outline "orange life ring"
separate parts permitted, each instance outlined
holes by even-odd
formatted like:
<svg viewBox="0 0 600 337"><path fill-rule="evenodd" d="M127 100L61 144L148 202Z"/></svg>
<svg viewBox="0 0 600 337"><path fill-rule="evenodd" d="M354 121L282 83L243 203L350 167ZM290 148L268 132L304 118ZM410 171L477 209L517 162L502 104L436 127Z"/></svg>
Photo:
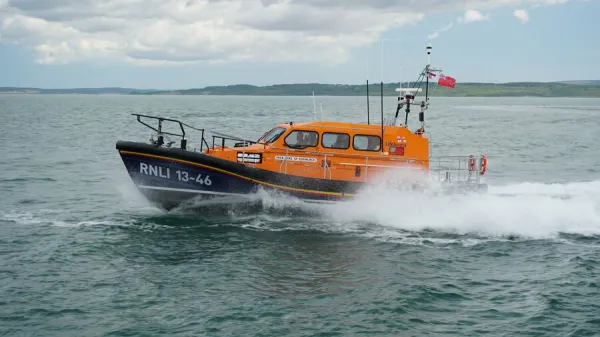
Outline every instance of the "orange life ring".
<svg viewBox="0 0 600 337"><path fill-rule="evenodd" d="M482 155L481 160L481 168L480 175L484 175L487 169L487 157L484 155Z"/></svg>

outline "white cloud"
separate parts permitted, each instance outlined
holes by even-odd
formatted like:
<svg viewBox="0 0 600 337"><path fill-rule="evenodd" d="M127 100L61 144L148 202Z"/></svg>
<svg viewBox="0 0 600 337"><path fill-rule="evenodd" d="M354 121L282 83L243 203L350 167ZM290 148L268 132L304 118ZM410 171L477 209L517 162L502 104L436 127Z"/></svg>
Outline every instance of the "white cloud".
<svg viewBox="0 0 600 337"><path fill-rule="evenodd" d="M456 19L457 24L464 24L478 21L482 21L489 20L489 15L483 15L480 11L469 9L460 17ZM453 28L455 23L451 22L449 24L429 35L428 36L429 39L434 39L440 36L440 34Z"/></svg>
<svg viewBox="0 0 600 337"><path fill-rule="evenodd" d="M393 28L418 23L430 11L454 11L469 8L460 19L464 22L480 21L488 18L477 10L527 2L554 3L566 0L291 0L114 0L110 1L82 0L0 0L0 43L16 43L33 49L37 54L39 63L69 63L81 61L116 62L128 62L139 65L183 64L193 62L208 62L217 63L241 61L294 61L333 64L346 61L351 50L377 41L381 33ZM438 37L441 30L429 36L433 38Z"/></svg>
<svg viewBox="0 0 600 337"><path fill-rule="evenodd" d="M516 18L520 20L523 24L529 21L529 16L526 10L520 9L518 9L513 12L513 13Z"/></svg>
<svg viewBox="0 0 600 337"><path fill-rule="evenodd" d="M459 23L467 23L479 21L484 21L489 19L489 16L484 15L480 12L479 11L470 9L465 12L463 17L460 17L458 20Z"/></svg>
<svg viewBox="0 0 600 337"><path fill-rule="evenodd" d="M450 29L454 26L454 25L453 21L446 26L440 29L439 29L433 33L428 36L429 39L434 39L438 37L439 37L440 33L444 32Z"/></svg>

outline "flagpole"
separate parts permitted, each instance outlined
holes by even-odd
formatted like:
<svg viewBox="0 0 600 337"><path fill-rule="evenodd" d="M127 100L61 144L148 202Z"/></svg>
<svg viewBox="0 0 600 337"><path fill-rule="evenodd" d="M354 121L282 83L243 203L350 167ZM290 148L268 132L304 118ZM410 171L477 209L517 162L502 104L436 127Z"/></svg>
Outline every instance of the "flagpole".
<svg viewBox="0 0 600 337"><path fill-rule="evenodd" d="M429 71L427 66L426 85L426 101L428 101L428 95L429 79Z"/></svg>
<svg viewBox="0 0 600 337"><path fill-rule="evenodd" d="M429 45L426 47L428 60L427 59L426 74L425 72L426 78L426 100L424 101L428 102L428 96L429 78L430 59L431 53L431 49L432 49L431 45Z"/></svg>

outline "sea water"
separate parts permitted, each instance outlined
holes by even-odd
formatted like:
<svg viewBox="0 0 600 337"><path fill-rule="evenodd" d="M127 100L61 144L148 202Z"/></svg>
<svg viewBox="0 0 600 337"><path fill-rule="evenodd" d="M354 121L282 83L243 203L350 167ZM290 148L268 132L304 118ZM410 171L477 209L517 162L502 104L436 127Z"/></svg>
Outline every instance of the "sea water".
<svg viewBox="0 0 600 337"><path fill-rule="evenodd" d="M600 334L600 100L561 98L433 98L426 114L426 130L431 133L433 155L464 155L484 153L488 156L488 170L483 180L491 186L488 194L443 196L410 193L378 187L350 202L337 205L308 205L290 198L259 193L242 202L235 199L207 202L197 209L162 213L147 203L133 186L114 146L117 139L148 141L151 131L136 122L131 112L177 118L195 126L256 139L279 122L313 120L313 97L1 95L0 100L0 266L0 334L8 336L215 336L246 335L250 336L449 335L463 336L508 335L588 336ZM316 97L323 105L323 119L366 122L365 97ZM372 98L370 120L379 123L379 102ZM385 116L395 112L393 96L384 101ZM200 147L199 134L190 133L189 146ZM410 127L417 128L417 113L409 115Z"/></svg>

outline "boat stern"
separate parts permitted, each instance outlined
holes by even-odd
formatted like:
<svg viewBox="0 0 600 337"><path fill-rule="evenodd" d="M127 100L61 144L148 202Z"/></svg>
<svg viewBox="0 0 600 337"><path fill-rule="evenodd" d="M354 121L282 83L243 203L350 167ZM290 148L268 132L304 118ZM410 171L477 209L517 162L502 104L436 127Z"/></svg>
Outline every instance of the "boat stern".
<svg viewBox="0 0 600 337"><path fill-rule="evenodd" d="M487 169L487 156L481 155L478 160L473 154L469 156L455 156L433 157L430 159L431 167L430 172L434 178L440 183L443 190L448 193L488 193L488 185L481 180Z"/></svg>

